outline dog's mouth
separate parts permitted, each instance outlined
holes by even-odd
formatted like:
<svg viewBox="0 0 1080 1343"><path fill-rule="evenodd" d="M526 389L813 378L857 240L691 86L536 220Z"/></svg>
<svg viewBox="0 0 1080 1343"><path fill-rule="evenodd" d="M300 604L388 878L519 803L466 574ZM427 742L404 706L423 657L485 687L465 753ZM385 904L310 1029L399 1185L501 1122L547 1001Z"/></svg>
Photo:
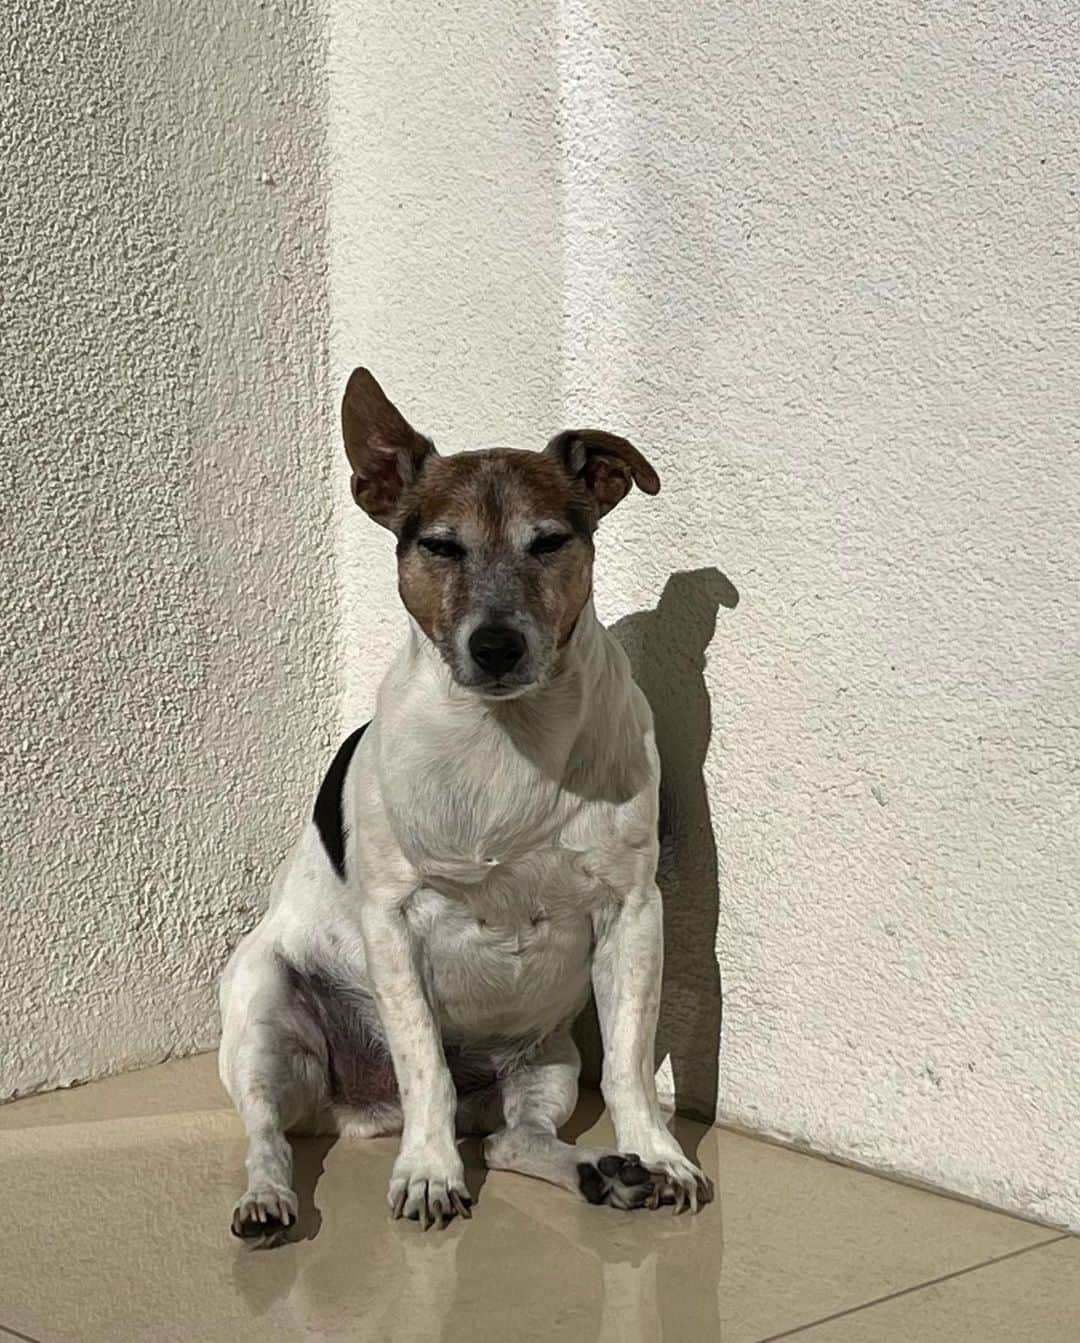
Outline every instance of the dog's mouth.
<svg viewBox="0 0 1080 1343"><path fill-rule="evenodd" d="M518 698L535 689L538 683L534 679L524 683L516 683L510 684L497 682L489 685L479 685L467 687L482 698L502 701Z"/></svg>
<svg viewBox="0 0 1080 1343"><path fill-rule="evenodd" d="M532 669L519 668L510 674L498 677L485 676L477 667L467 664L463 667L454 647L440 646L440 651L450 671L453 682L462 690L478 698L495 701L503 701L518 698L536 689L543 678L536 675Z"/></svg>

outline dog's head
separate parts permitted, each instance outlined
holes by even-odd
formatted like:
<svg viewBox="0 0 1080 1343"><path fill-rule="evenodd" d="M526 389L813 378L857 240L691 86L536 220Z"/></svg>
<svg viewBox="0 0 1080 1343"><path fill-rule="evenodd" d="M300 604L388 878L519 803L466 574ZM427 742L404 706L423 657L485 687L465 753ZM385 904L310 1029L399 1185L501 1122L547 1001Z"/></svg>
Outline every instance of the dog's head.
<svg viewBox="0 0 1080 1343"><path fill-rule="evenodd" d="M548 680L560 647L568 640L592 589L593 533L598 520L624 497L633 485L655 495L661 486L655 470L627 440L599 430L569 430L558 435L540 452L505 449L478 450L440 458L431 441L411 428L366 369L356 369L349 378L342 407L343 440L352 469L352 495L357 504L396 535L400 593L407 609L444 658L458 684L491 698L510 698Z"/></svg>

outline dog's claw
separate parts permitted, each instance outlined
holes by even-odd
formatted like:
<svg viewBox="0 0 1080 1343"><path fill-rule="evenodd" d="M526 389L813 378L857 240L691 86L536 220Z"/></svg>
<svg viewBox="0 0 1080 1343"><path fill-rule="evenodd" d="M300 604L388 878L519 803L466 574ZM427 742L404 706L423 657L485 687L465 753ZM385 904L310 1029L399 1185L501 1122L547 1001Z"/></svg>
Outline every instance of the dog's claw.
<svg viewBox="0 0 1080 1343"><path fill-rule="evenodd" d="M676 1159L662 1159L647 1167L655 1183L654 1193L647 1206L654 1208L660 1205L672 1205L672 1216L696 1215L705 1205L713 1200L714 1190L712 1183L698 1168L685 1158Z"/></svg>
<svg viewBox="0 0 1080 1343"><path fill-rule="evenodd" d="M247 1192L235 1205L230 1224L232 1234L242 1239L270 1244L280 1243L291 1225L297 1220L296 1194L286 1188L274 1186Z"/></svg>
<svg viewBox="0 0 1080 1343"><path fill-rule="evenodd" d="M457 1213L468 1219L470 1202L462 1184L455 1188L451 1179L418 1178L405 1183L399 1178L393 1181L388 1195L393 1220L404 1218L415 1223L424 1231L431 1228L444 1229Z"/></svg>

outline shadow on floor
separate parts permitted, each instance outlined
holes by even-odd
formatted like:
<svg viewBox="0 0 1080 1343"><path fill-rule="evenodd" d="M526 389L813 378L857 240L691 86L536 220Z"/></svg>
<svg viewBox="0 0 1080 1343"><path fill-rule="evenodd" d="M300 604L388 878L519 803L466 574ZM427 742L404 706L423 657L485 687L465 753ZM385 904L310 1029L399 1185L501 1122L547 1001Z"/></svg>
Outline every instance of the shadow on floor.
<svg viewBox="0 0 1080 1343"><path fill-rule="evenodd" d="M299 1205L297 1221L289 1236L289 1240L312 1240L317 1236L322 1224L321 1212L315 1202L315 1190L324 1172L327 1155L338 1140L336 1134L296 1137L291 1138L294 1163L294 1186Z"/></svg>

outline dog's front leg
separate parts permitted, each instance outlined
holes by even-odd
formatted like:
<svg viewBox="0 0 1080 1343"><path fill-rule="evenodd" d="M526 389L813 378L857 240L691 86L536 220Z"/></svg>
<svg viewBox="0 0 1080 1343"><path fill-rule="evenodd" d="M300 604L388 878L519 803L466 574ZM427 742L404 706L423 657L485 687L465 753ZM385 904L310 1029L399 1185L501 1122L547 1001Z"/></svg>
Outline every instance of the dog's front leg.
<svg viewBox="0 0 1080 1343"><path fill-rule="evenodd" d="M457 1212L469 1217L470 1200L465 1183L463 1166L455 1141L456 1090L445 1061L439 1029L421 979L414 940L407 923L401 898L368 897L360 911L360 925L365 947L369 979L394 1066L403 1114L401 1146L393 1169L388 1196L393 1216L417 1219L425 1230L432 1223L440 1227Z"/></svg>
<svg viewBox="0 0 1080 1343"><path fill-rule="evenodd" d="M677 1213L688 1206L694 1211L714 1197L711 1182L684 1154L665 1126L656 1093L654 1053L663 964L662 904L659 890L652 881L643 883L621 899L608 902L597 915L592 979L604 1046L602 1090L616 1133L616 1145L621 1151L636 1153L657 1177L662 1197L674 1201Z"/></svg>

